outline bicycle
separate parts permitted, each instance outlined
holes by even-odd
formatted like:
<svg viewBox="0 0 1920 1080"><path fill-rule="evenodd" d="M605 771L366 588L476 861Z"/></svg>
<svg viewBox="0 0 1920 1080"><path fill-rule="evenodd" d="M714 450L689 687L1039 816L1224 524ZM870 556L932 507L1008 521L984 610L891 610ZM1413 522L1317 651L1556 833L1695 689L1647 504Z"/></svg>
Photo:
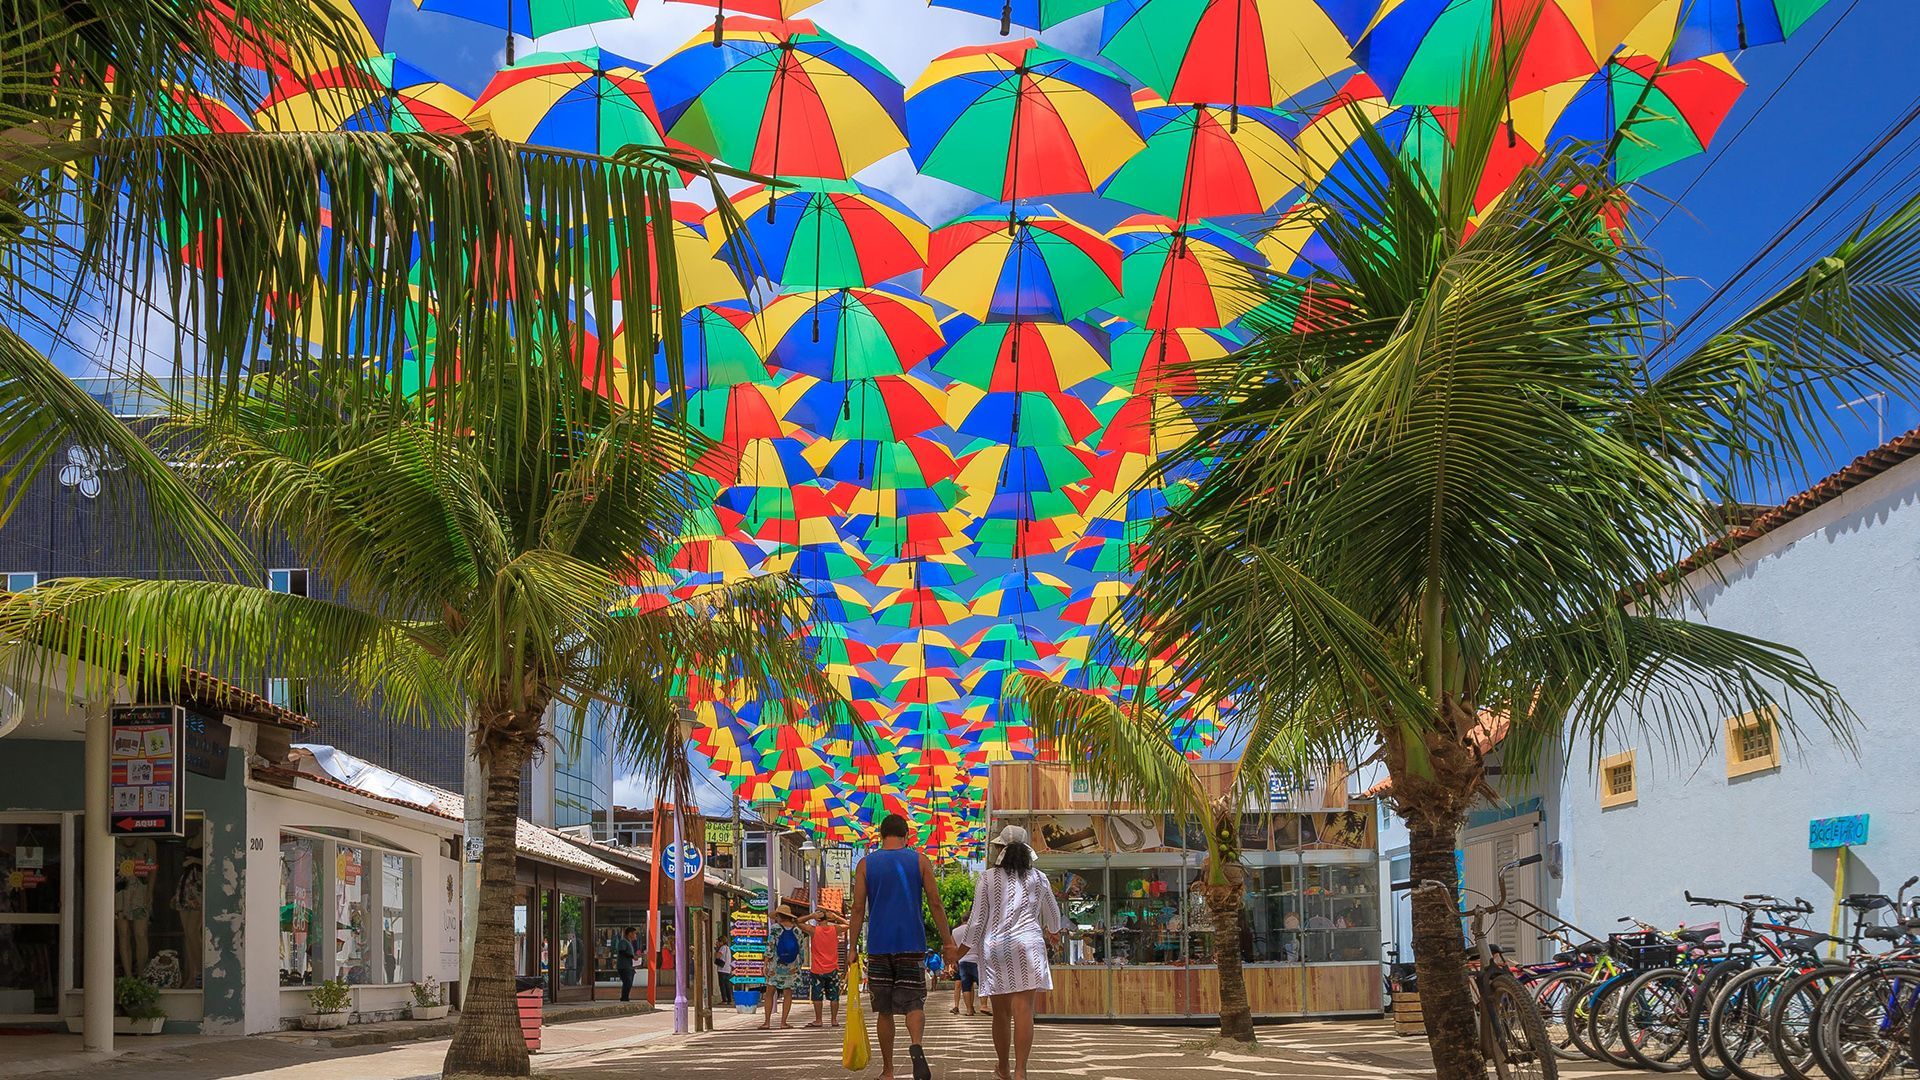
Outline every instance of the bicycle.
<svg viewBox="0 0 1920 1080"><path fill-rule="evenodd" d="M1905 893L1920 877L1908 880L1891 906L1902 913L1893 926L1869 926L1864 936L1894 943L1894 950L1868 959L1856 971L1839 980L1822 1003L1816 1020L1815 1059L1833 1080L1887 1080L1920 1076L1920 1058L1910 1053L1916 1014L1920 1014L1920 940L1920 910L1905 912Z"/></svg>
<svg viewBox="0 0 1920 1080"><path fill-rule="evenodd" d="M1508 863L1499 869L1500 888L1498 901L1469 908L1463 913L1469 922L1475 960L1469 973L1468 986L1476 1010L1481 1054L1493 1067L1496 1080L1558 1080L1557 1060L1534 997L1524 989L1488 932L1488 919L1504 914L1534 925L1509 895L1505 875L1510 871L1542 860L1538 854ZM1417 886L1421 889L1447 889L1444 883L1428 880ZM1460 890L1487 899L1484 894L1464 889Z"/></svg>
<svg viewBox="0 0 1920 1080"><path fill-rule="evenodd" d="M1889 929L1868 924L1866 915L1894 903L1884 896L1856 894L1843 899L1841 905L1853 909L1852 932L1843 943L1847 952L1843 960L1828 960L1788 980L1777 997L1769 1020L1767 1042L1786 1080L1815 1080L1816 1075L1830 1072L1818 1063L1818 1018L1826 997L1840 982L1872 958L1862 939L1891 940L1884 932ZM1816 945L1838 941L1825 935L1814 935Z"/></svg>

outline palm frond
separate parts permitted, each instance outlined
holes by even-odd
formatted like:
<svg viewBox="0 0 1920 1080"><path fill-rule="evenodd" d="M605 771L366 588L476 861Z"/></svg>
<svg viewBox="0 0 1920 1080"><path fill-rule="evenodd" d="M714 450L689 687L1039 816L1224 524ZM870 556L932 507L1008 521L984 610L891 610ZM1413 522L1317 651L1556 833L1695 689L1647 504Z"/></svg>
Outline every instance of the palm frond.
<svg viewBox="0 0 1920 1080"><path fill-rule="evenodd" d="M1191 763L1169 737L1170 719L1146 707L1131 707L1023 672L1014 681L1013 696L1030 711L1038 738L1113 799L1162 809L1192 820L1210 821L1209 800Z"/></svg>

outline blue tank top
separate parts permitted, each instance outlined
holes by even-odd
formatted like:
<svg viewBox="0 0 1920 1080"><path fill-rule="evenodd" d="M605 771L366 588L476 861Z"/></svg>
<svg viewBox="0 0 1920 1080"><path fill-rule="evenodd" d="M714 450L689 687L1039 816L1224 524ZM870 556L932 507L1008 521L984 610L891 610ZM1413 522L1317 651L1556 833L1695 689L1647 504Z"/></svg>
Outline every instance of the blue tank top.
<svg viewBox="0 0 1920 1080"><path fill-rule="evenodd" d="M865 870L868 907L867 952L874 955L905 954L921 955L926 951L927 941L922 914L922 882L918 851L909 847L876 850L867 856Z"/></svg>

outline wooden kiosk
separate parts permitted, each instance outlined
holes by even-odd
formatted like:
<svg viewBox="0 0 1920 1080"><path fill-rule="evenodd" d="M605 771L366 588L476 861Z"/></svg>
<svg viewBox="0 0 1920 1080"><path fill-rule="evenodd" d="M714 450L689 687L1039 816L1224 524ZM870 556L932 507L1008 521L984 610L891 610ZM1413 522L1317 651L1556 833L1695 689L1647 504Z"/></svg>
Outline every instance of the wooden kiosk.
<svg viewBox="0 0 1920 1080"><path fill-rule="evenodd" d="M1378 1014L1381 1010L1381 911L1375 803L1348 799L1343 772L1298 792L1274 784L1266 806L1245 813L1240 830L1247 868L1246 927L1237 943L1217 942L1199 894L1188 892L1205 862L1204 842L1190 835L1190 824L1103 797L1063 763L997 762L989 769L989 836L1008 823L1026 827L1061 908L1066 934L1052 966L1054 990L1043 1005L1044 1014L1063 1018L1200 1019L1218 1014L1217 948L1240 948L1254 1015L1271 1018ZM1202 776L1224 791L1230 763L1201 763Z"/></svg>

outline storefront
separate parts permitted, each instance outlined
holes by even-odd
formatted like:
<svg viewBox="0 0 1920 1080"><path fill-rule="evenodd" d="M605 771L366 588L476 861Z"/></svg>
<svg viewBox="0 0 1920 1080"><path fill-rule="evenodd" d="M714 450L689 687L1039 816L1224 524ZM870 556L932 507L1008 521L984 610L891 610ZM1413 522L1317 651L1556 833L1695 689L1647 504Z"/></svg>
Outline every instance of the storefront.
<svg viewBox="0 0 1920 1080"><path fill-rule="evenodd" d="M1359 1015L1379 1012L1381 926L1375 804L1347 799L1344 775L1299 792L1275 790L1268 804L1242 815L1240 840L1246 865L1245 920L1237 942L1218 941L1197 888L1205 860L1205 845L1184 822L1100 797L1062 764L995 763L989 777L990 833L1009 823L1027 827L1061 908L1066 934L1053 962L1054 989L1046 1013L1062 1017L1201 1018L1218 1014L1217 949L1232 947L1240 950L1254 1014L1260 1017ZM1203 777L1223 787L1227 765L1202 763Z"/></svg>

